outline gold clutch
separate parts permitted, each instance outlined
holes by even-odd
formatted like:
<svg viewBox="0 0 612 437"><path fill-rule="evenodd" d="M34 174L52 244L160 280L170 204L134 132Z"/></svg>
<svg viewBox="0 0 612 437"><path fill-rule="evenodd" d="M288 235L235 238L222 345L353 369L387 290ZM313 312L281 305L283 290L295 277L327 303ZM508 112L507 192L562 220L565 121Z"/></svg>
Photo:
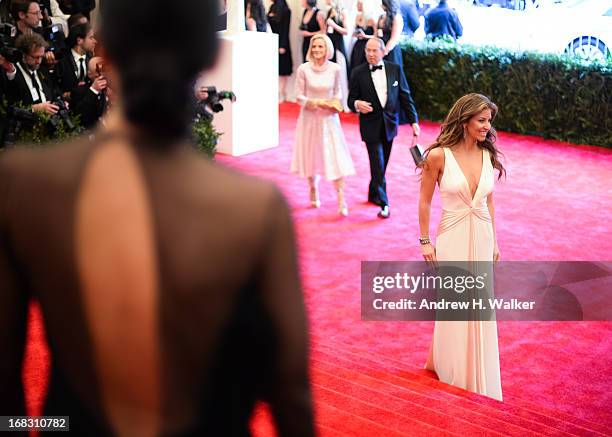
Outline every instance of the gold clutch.
<svg viewBox="0 0 612 437"><path fill-rule="evenodd" d="M334 110L337 112L343 112L344 109L339 99L328 99L326 100L321 100L321 107L328 109Z"/></svg>

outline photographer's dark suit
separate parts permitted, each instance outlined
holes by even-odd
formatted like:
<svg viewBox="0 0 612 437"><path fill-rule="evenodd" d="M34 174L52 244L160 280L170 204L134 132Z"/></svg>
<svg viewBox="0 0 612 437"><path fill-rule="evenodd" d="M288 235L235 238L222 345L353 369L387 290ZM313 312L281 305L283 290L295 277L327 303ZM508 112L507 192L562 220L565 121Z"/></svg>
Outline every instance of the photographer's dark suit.
<svg viewBox="0 0 612 437"><path fill-rule="evenodd" d="M21 102L25 105L32 105L41 102L40 95L38 101L33 101L30 89L21 69L17 67L15 78L6 85L6 93L10 104ZM58 90L53 82L44 71L38 70L36 74L37 74L39 81L42 86L42 90L45 95L47 101L53 101L58 95ZM23 67L25 71L29 71L27 67Z"/></svg>
<svg viewBox="0 0 612 437"><path fill-rule="evenodd" d="M75 88L72 93L71 110L74 115L80 116L81 125L85 128L89 129L94 127L97 123L100 117L103 115L106 108L106 97L105 93L95 94L90 88L90 84Z"/></svg>
<svg viewBox="0 0 612 437"><path fill-rule="evenodd" d="M400 108L406 111L410 123L418 123L418 115L405 77L401 72L399 65L384 61L384 69L387 85L387 100L383 109L372 78L371 66L367 64L360 65L353 70L350 80L350 89L348 99L348 106L356 112L355 101L360 99L371 103L373 111L366 114L360 113L359 117L360 131L362 139L366 144L370 161L371 179L369 187L368 200L373 203L382 207L389 205L386 190L385 174L394 139L397 134Z"/></svg>
<svg viewBox="0 0 612 437"><path fill-rule="evenodd" d="M60 84L61 93L74 91L79 85L79 78L76 73L79 69L79 67L76 63L71 51L68 51L64 57L57 66L57 71ZM90 53L85 56L84 66L85 82L88 82L87 74L88 68L88 64L91 58Z"/></svg>

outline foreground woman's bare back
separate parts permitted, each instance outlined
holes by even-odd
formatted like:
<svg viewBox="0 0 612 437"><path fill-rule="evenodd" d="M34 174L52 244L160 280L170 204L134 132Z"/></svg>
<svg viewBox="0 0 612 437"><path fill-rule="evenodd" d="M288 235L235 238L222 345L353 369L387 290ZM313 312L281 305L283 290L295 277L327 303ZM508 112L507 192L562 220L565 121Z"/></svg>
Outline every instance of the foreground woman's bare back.
<svg viewBox="0 0 612 437"><path fill-rule="evenodd" d="M256 399L269 399L282 435L309 435L312 431L307 365L306 324L295 259L291 222L283 199L271 185L216 167L183 144L162 150L147 140L137 141L120 136L107 136L92 144L81 141L42 150L20 150L0 155L0 346L7 358L0 367L0 412L4 415L23 414L23 391L20 380L28 302L32 296L40 301L52 357L51 379L45 410L46 415L69 415L73 434L142 436L163 435L248 435L247 421Z"/></svg>

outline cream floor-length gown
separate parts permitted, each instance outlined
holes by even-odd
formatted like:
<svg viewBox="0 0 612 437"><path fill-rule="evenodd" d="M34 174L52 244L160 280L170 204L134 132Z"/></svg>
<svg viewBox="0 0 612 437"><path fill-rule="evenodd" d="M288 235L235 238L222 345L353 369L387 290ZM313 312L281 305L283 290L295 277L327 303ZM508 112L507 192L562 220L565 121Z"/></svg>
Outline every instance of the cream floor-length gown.
<svg viewBox="0 0 612 437"><path fill-rule="evenodd" d="M295 87L298 103L302 106L296 128L296 136L291 167L291 171L298 174L302 177L312 177L318 175L322 175L330 181L355 174L355 168L345 138L338 113L327 109L315 108L308 108L305 103L310 99L341 99L341 66L328 60L323 66L317 66L309 62L303 64L298 68Z"/></svg>
<svg viewBox="0 0 612 437"><path fill-rule="evenodd" d="M494 175L489 152L483 148L483 164L479 183L473 198L466 178L452 152L449 148L444 147L445 162L440 187L443 211L436 241L436 258L440 261L493 261L494 237L492 222L487 205L487 197L493 191ZM425 367L429 370L435 371L440 381L502 401L497 329L496 321L474 321L436 321L428 359Z"/></svg>

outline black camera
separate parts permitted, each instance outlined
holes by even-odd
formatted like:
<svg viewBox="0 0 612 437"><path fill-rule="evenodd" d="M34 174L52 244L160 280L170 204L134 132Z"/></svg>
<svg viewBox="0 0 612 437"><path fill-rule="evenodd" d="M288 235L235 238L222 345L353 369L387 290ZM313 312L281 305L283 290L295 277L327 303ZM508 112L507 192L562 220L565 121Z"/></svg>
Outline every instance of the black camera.
<svg viewBox="0 0 612 437"><path fill-rule="evenodd" d="M43 37L49 44L49 46L46 51L53 53L56 61L62 60L66 52L67 52L66 37L60 24L51 24L51 25L35 29L35 31Z"/></svg>
<svg viewBox="0 0 612 437"><path fill-rule="evenodd" d="M0 23L0 55L4 57L8 62L15 63L21 61L22 57L22 52L15 48L14 47L14 41L16 34L16 28L10 24L6 23Z"/></svg>
<svg viewBox="0 0 612 437"><path fill-rule="evenodd" d="M0 23L0 37L6 37L13 41L16 36L17 31L16 27L8 23Z"/></svg>
<svg viewBox="0 0 612 437"><path fill-rule="evenodd" d="M3 141L2 140L2 145L8 147L15 145L22 129L32 129L38 120L38 116L31 111L12 106L7 109L7 124Z"/></svg>
<svg viewBox="0 0 612 437"><path fill-rule="evenodd" d="M230 100L231 102L235 102L236 98L235 94L231 91L217 91L216 87L210 86L205 88L206 92L208 93L208 97L205 101L208 106L216 113L223 111L224 108L220 102L223 100Z"/></svg>
<svg viewBox="0 0 612 437"><path fill-rule="evenodd" d="M223 106L221 103L222 100L229 100L232 102L236 102L236 97L234 93L230 91L217 91L216 87L212 86L207 87L203 87L199 90L207 92L207 97L203 100L196 103L196 109L195 111L196 119L203 119L201 118L212 120L213 118L213 114L209 112L208 107L215 113L223 111Z"/></svg>
<svg viewBox="0 0 612 437"><path fill-rule="evenodd" d="M57 130L63 121L65 126L67 130L71 131L75 130L75 126L70 116L70 114L65 102L61 97L58 97L51 102L59 108L58 112L50 117L49 122L53 129Z"/></svg>

